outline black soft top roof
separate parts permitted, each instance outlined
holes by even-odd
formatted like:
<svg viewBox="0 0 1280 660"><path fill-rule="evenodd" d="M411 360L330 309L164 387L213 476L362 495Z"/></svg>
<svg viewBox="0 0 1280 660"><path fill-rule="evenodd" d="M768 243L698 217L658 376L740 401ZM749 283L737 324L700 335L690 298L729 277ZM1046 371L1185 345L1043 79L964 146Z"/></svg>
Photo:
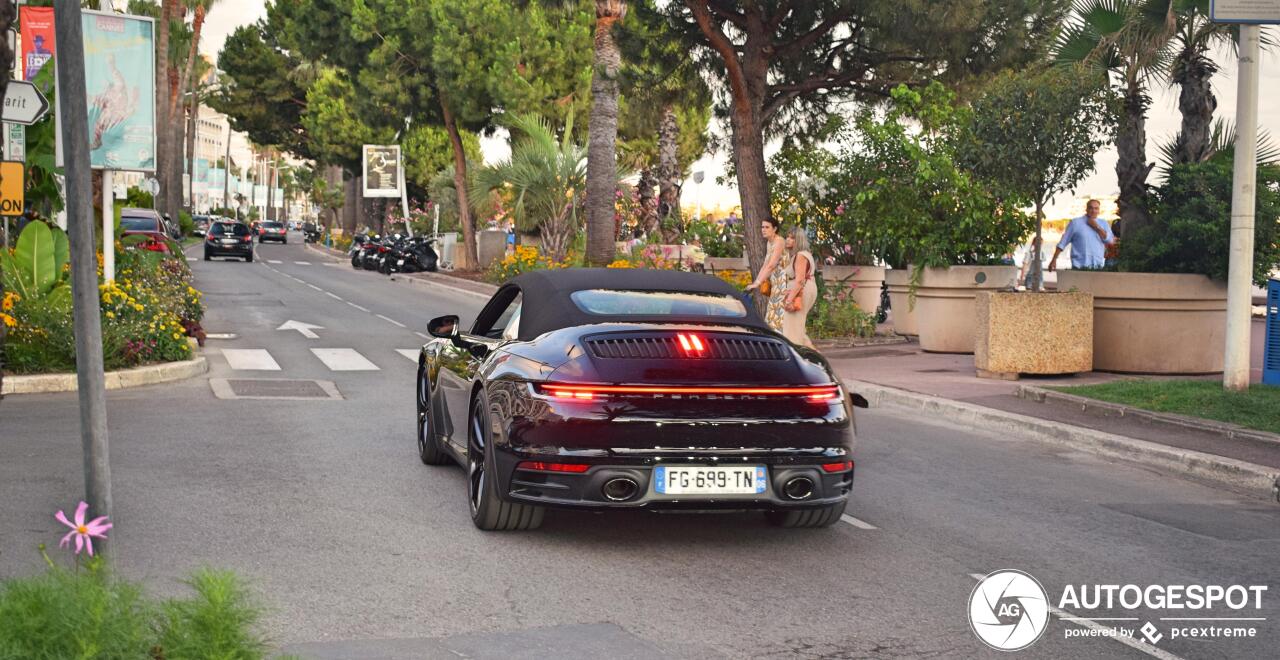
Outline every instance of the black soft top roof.
<svg viewBox="0 0 1280 660"><path fill-rule="evenodd" d="M581 290L600 289L718 294L741 298L741 292L723 280L709 275L676 271L640 269L573 268L530 272L513 278L495 296L502 296L509 288L518 287L523 295L519 332L520 340L530 340L546 332L573 326L612 322L643 323L714 323L768 329L767 325L752 305L747 305L746 317L679 316L675 315L647 316L636 315L612 316L586 313L569 298L572 293Z"/></svg>

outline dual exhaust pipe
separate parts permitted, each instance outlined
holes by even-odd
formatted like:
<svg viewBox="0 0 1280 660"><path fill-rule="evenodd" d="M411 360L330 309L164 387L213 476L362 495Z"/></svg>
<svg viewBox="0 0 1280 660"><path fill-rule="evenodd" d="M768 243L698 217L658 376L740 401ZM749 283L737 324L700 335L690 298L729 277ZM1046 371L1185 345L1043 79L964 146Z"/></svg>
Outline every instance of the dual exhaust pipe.
<svg viewBox="0 0 1280 660"><path fill-rule="evenodd" d="M624 502L635 498L639 491L639 484L633 479L629 477L616 477L605 482L601 489L602 495L608 500L614 502ZM815 485L812 479L806 476L798 476L787 480L783 486L782 493L786 498L795 501L809 499L813 494Z"/></svg>

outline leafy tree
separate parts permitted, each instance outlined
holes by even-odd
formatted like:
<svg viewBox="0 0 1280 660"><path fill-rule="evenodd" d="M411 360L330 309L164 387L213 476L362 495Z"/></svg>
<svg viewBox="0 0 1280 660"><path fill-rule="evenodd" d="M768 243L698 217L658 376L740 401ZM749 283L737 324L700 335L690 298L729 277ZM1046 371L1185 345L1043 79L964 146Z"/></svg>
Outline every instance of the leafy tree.
<svg viewBox="0 0 1280 660"><path fill-rule="evenodd" d="M918 85L925 79L964 84L1000 70L1038 59L1064 14L1066 0L952 0L942 10L937 3L914 0L899 2L861 2L857 0L779 0L775 2L724 2L717 0L679 0L662 6L674 28L683 34L713 78L724 81L721 92L732 133L733 161L746 224L747 250L754 269L762 266L765 246L756 228L769 213L770 201L764 150L767 135L798 135L824 125L839 105L851 99L882 99L899 83Z"/></svg>
<svg viewBox="0 0 1280 660"><path fill-rule="evenodd" d="M513 136L511 154L508 159L477 171L474 191L476 198L509 187L514 195L513 213L519 227L526 230L537 228L540 232L544 249L554 262L564 261L579 226L579 212L586 184L586 150L572 140L572 126L566 126L558 139L555 130L542 118L530 115L513 115L507 121Z"/></svg>
<svg viewBox="0 0 1280 660"><path fill-rule="evenodd" d="M1055 67L1047 70L1005 73L990 84L973 104L972 115L962 140L959 156L961 163L980 177L1000 183L1001 188L1033 201L1035 207L1036 231L1035 250L1027 257L1034 259L1032 272L1033 288L1039 291L1042 281L1040 252L1044 206L1054 194L1073 188L1094 169L1097 152L1110 141L1112 121L1104 80L1081 69Z"/></svg>
<svg viewBox="0 0 1280 660"><path fill-rule="evenodd" d="M1055 57L1062 64L1084 64L1117 79L1122 95L1122 112L1116 135L1118 157L1116 168L1120 193L1118 201L1122 239L1150 223L1146 180L1155 163L1147 163L1145 123L1150 98L1147 92L1150 82L1161 74L1170 57L1170 48L1177 24L1174 0L1076 0L1073 12L1073 21L1057 40Z"/></svg>
<svg viewBox="0 0 1280 660"><path fill-rule="evenodd" d="M543 2L523 2L512 18L518 28L510 30L496 46L493 74L489 81L492 93L507 114L536 114L547 119L550 125L559 129L572 126L582 137L588 124L593 54L594 0L547 1Z"/></svg>
<svg viewBox="0 0 1280 660"><path fill-rule="evenodd" d="M245 133L255 142L275 145L302 158L313 158L317 156L311 149L301 119L306 107L308 86L289 73L303 66L300 58L286 50L279 39L283 32L280 12L270 11L265 21L237 28L227 39L218 57L218 67L223 73L218 93L209 99L210 106L227 115L233 130Z"/></svg>

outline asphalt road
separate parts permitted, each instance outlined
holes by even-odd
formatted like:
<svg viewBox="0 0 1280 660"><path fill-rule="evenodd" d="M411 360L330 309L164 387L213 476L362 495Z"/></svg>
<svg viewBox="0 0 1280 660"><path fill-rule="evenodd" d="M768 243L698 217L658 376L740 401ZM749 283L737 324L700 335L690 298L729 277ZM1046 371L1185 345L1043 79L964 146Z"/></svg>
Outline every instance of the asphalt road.
<svg viewBox="0 0 1280 660"><path fill-rule="evenodd" d="M1040 579L1054 602L1067 584L1235 584L1268 586L1261 610L1207 615L1263 617L1251 639L1174 640L1167 617L1200 616L1205 612L1075 610L1053 617L1043 638L1020 656L1062 658L1272 657L1280 644L1280 505L1240 500L1226 492L1008 436L967 432L945 421L872 410L860 413L857 473L849 519L828 530L770 529L757 515L604 515L552 512L539 532L506 534L478 532L468 520L463 474L458 467L425 467L416 459L413 428L414 362L399 352L419 347L428 319L447 312L472 317L483 301L473 295L403 286L293 244L260 246L257 263L192 262L209 307L206 329L236 337L208 341L209 374L185 382L109 393L114 499L113 550L119 570L160 594L183 593L182 577L201 565L230 568L247 577L267 607L266 632L282 648L322 658L566 657L997 657L971 633L966 614L976 575L1016 567ZM76 397L65 395L12 396L0 403L0 577L41 571L36 544L55 545L60 533L52 512L74 507L82 488ZM218 399L211 381L263 379L329 380L341 399ZM1156 646L1066 635L1086 629L1065 616L1136 617L1136 621L1093 623L1134 627L1154 621L1163 636ZM317 339L277 327L289 321L311 324ZM304 385L267 383L279 394ZM240 393L265 392L251 382Z"/></svg>

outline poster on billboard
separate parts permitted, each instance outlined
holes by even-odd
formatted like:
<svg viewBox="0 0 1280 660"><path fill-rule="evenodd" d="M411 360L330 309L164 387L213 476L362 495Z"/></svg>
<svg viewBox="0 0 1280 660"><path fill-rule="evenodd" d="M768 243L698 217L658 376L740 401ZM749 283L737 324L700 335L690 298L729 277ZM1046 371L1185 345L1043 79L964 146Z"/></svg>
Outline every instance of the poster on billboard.
<svg viewBox="0 0 1280 660"><path fill-rule="evenodd" d="M155 74L154 20L147 17L86 11L82 17L89 122L90 156L92 168L150 172L155 170Z"/></svg>
<svg viewBox="0 0 1280 660"><path fill-rule="evenodd" d="M37 7L22 5L19 9L19 28L22 35L21 53L22 79L28 81L33 80L40 70L53 56L55 51L54 12L53 7Z"/></svg>
<svg viewBox="0 0 1280 660"><path fill-rule="evenodd" d="M396 145L363 145L363 196L374 198L396 198L401 196L400 185L400 147Z"/></svg>

